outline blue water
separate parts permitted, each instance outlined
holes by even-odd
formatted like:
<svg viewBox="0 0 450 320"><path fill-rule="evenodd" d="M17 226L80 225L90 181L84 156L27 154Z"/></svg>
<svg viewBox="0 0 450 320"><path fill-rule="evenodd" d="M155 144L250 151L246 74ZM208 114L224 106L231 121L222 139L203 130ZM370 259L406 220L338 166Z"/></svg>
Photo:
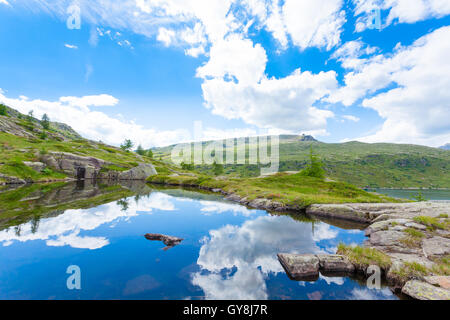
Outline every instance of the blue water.
<svg viewBox="0 0 450 320"><path fill-rule="evenodd" d="M368 289L361 280L339 277L333 278L321 277L317 282L301 282L288 279L275 254L280 252L297 253L334 253L339 242L360 244L365 240L361 230L345 230L322 222L300 221L289 216L276 216L260 210L251 210L239 205L224 201L218 196L178 190L155 190L139 198L132 197L125 199L128 205L114 201L89 209L69 209L51 217L41 218L36 230L31 221L0 230L0 299L397 299L386 286L382 290ZM147 233L159 233L185 238L180 244L167 250L162 242L146 240L143 236ZM66 283L69 276L66 271L70 265L80 266L81 274L81 290L68 290Z"/></svg>
<svg viewBox="0 0 450 320"><path fill-rule="evenodd" d="M450 200L450 189L442 190L434 190L426 189L422 190L416 189L418 190L410 189L375 189L374 191L381 194L385 194L392 197L413 200L420 194L427 200Z"/></svg>

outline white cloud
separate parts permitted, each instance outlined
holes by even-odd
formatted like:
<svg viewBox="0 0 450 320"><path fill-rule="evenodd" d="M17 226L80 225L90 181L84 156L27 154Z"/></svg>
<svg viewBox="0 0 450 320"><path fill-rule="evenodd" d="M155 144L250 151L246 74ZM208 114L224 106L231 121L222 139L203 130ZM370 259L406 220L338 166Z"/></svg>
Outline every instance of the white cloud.
<svg viewBox="0 0 450 320"><path fill-rule="evenodd" d="M122 120L109 116L102 112L90 110L92 107L107 106L113 106L118 103L118 99L107 94L79 97L61 97L59 100L55 101L17 99L9 98L0 93L0 101L5 104L25 114L33 110L36 117L40 118L44 113L48 114L51 120L68 124L76 131L86 138L94 140L101 140L106 143L118 145L125 139L131 139L136 145L140 144L144 147L159 146L163 146L184 141L190 137L189 132L180 129L171 131L159 131L155 129L146 128L131 121Z"/></svg>
<svg viewBox="0 0 450 320"><path fill-rule="evenodd" d="M294 44L302 49L309 47L314 47L325 48L329 50L340 43L340 35L342 31L342 27L345 22L345 11L341 10L343 2L342 0L317 0L313 1L305 0L286 0L283 9L283 16L287 32L289 33Z"/></svg>
<svg viewBox="0 0 450 320"><path fill-rule="evenodd" d="M0 0L0 4L2 4L10 6L10 5L7 0Z"/></svg>
<svg viewBox="0 0 450 320"><path fill-rule="evenodd" d="M256 83L260 81L264 75L264 71L266 66L267 60L266 52L262 46L258 44L254 45L252 41L248 39L244 39L239 35L233 34L223 40L216 42L212 47L210 51L210 59L205 65L197 69L197 76L204 78L235 78L240 84L245 85Z"/></svg>
<svg viewBox="0 0 450 320"><path fill-rule="evenodd" d="M450 90L450 77L450 62L447 55L450 50L450 27L443 27L417 40L410 46L406 47L398 46L395 52L389 55L377 55L353 65L345 76L345 85L330 97L329 101L334 102L340 101L346 105L351 105L359 99L363 98L362 106L376 111L385 121L381 129L374 134L357 139L366 142L392 142L411 143L438 146L450 141Z"/></svg>
<svg viewBox="0 0 450 320"><path fill-rule="evenodd" d="M78 49L78 46L70 44L66 44L68 43L64 44L65 47L71 49Z"/></svg>
<svg viewBox="0 0 450 320"><path fill-rule="evenodd" d="M347 120L355 122L359 122L360 120L361 119L357 117L352 115L344 115L341 117Z"/></svg>
<svg viewBox="0 0 450 320"><path fill-rule="evenodd" d="M170 46L173 41L174 41L175 37L175 31L171 30L161 27L158 32L157 40L161 42L166 46Z"/></svg>
<svg viewBox="0 0 450 320"><path fill-rule="evenodd" d="M264 77L260 82L243 84L216 78L209 80L205 80L202 86L206 106L211 109L214 114L220 115L228 119L242 119L247 123L261 128L286 130L293 132L322 131L326 128L327 118L333 117L333 112L313 106L318 102L333 91L337 86L336 76L335 72L321 72L315 75L308 71L302 72L298 69L291 75L281 79L269 78ZM239 77L246 79L244 74Z"/></svg>
<svg viewBox="0 0 450 320"><path fill-rule="evenodd" d="M355 4L355 15L358 16L356 30L359 32L366 29L371 16L371 11L378 8L382 10L388 10L387 17L382 17L383 26L388 26L395 22L402 23L413 23L432 18L440 18L449 14L450 14L450 2L447 0L387 0L383 1L377 0L352 0Z"/></svg>

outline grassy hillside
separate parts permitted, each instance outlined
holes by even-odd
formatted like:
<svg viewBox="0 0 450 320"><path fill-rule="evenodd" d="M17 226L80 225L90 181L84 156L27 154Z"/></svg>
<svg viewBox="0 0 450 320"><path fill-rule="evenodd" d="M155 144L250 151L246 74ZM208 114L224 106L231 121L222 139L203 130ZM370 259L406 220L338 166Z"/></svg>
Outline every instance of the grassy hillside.
<svg viewBox="0 0 450 320"><path fill-rule="evenodd" d="M353 203L370 202L374 203L385 202L396 202L397 200L381 195L370 193L346 183L338 182L295 174L291 175L284 173L277 173L279 174L263 178L216 178L200 174L192 175L167 175L161 174L147 178L149 182L175 185L199 187L211 189L219 188L229 193L233 193L245 198L249 201L256 199L269 199L273 201L278 202L293 208L304 208L310 204L327 203Z"/></svg>
<svg viewBox="0 0 450 320"><path fill-rule="evenodd" d="M27 161L34 162L39 161L42 156L49 152L65 152L83 156L88 156L98 158L111 163L107 168L118 171L124 171L136 166L140 163L145 162L151 162L151 158L140 156L133 152L128 152L116 147L110 146L103 143L84 139L70 127L64 124L54 122L50 122L46 130L41 121L32 117L24 115L13 109L6 107L6 114L0 116L0 174L28 180L41 182L59 179L63 179L67 176L64 173L56 172L48 168L43 171L37 172L23 163ZM0 183L2 179L0 176Z"/></svg>
<svg viewBox="0 0 450 320"><path fill-rule="evenodd" d="M311 145L315 151L324 161L327 174L330 178L353 184L361 187L424 188L450 188L450 152L446 150L415 145L393 144L384 143L370 144L355 142L329 144L316 141L305 141L304 137L280 136L280 171L298 171L303 169L306 165ZM225 165L224 174L240 177L257 177L260 173L260 168L256 165ZM170 161L170 153L171 147L153 149L155 158ZM200 172L212 174L212 170L210 166L195 166ZM246 149L248 154L248 149L256 146L250 146Z"/></svg>

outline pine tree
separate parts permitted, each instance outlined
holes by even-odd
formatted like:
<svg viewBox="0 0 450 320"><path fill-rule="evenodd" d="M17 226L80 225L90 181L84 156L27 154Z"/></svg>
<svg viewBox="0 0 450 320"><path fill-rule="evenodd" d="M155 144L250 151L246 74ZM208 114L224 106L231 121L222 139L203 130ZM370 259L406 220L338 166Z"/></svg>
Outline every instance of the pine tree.
<svg viewBox="0 0 450 320"><path fill-rule="evenodd" d="M48 116L44 112L44 116L43 114L41 122L42 125L45 130L49 130L50 124L50 120Z"/></svg>

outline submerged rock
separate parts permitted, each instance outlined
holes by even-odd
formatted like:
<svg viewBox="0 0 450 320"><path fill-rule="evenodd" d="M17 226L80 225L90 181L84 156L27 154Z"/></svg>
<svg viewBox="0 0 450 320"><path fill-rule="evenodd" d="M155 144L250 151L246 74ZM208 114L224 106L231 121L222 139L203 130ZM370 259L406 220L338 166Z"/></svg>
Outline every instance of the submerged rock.
<svg viewBox="0 0 450 320"><path fill-rule="evenodd" d="M402 293L407 295L413 298L421 300L450 300L450 290L435 286L429 283L421 281L415 280L409 280L402 289Z"/></svg>

